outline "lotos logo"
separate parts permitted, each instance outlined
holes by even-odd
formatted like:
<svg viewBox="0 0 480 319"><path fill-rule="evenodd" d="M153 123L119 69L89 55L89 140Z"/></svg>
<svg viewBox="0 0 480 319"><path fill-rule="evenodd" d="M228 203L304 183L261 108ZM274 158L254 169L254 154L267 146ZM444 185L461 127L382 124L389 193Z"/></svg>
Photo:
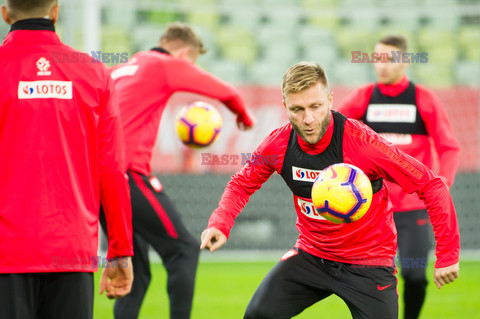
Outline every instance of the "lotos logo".
<svg viewBox="0 0 480 319"><path fill-rule="evenodd" d="M292 172L293 180L308 182L312 182L313 183L321 172L321 170L314 170L296 167L292 165Z"/></svg>
<svg viewBox="0 0 480 319"><path fill-rule="evenodd" d="M296 199L295 202L297 213L302 213L308 217L314 219L327 220L319 214L318 213L315 208L312 202L302 199L299 197L295 196Z"/></svg>
<svg viewBox="0 0 480 319"><path fill-rule="evenodd" d="M416 119L416 106L411 104L371 104L368 106L366 118L368 122L390 122L411 123L415 123Z"/></svg>
<svg viewBox="0 0 480 319"><path fill-rule="evenodd" d="M72 81L20 81L18 88L18 99L42 99L47 98L68 99L72 99Z"/></svg>

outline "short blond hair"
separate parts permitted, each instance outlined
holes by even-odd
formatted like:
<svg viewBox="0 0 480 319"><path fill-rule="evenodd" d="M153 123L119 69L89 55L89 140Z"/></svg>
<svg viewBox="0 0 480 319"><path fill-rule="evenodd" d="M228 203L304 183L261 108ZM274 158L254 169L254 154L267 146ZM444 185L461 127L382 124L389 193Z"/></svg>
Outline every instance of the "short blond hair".
<svg viewBox="0 0 480 319"><path fill-rule="evenodd" d="M59 2L56 0L6 0L5 3L11 17L15 19L15 20L19 20L34 17L42 17L48 14L50 8L57 4Z"/></svg>
<svg viewBox="0 0 480 319"><path fill-rule="evenodd" d="M199 54L203 54L207 52L207 50L204 45L200 38L189 25L179 22L175 22L168 24L166 29L163 33L161 37L159 42L161 47L165 47L167 46L171 49L176 49L183 46L188 45L195 49Z"/></svg>
<svg viewBox="0 0 480 319"><path fill-rule="evenodd" d="M284 98L289 94L294 93L298 93L307 89L315 85L319 82L324 85L328 93L330 91L329 87L328 80L326 73L323 68L319 65L314 63L306 62L299 62L288 69L285 74L283 78L282 85L282 93Z"/></svg>

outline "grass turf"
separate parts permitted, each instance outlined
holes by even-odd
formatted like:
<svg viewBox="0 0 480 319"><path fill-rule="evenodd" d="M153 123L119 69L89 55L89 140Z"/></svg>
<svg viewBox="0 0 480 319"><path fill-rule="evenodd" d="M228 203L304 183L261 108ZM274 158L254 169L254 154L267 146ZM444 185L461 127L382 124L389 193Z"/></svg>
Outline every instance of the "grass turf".
<svg viewBox="0 0 480 319"><path fill-rule="evenodd" d="M198 269L192 319L225 319L242 318L245 309L250 299L260 282L275 262L201 262ZM421 319L466 318L476 318L480 312L480 306L478 290L480 283L480 262L466 261L460 263L460 277L452 284L437 289L433 282L433 261L427 270L429 282L426 302L422 312ZM152 264L152 281L143 304L139 319L162 318L168 318L168 298L166 292L166 272L161 264ZM351 318L348 308L342 300L336 296L332 296L307 309L295 318L305 319L316 318ZM99 272L95 276L96 293L94 308L94 318L108 319L113 318L113 302L98 294ZM399 282L398 289L400 296L402 292L402 282L399 275ZM402 318L402 301L400 297L400 318Z"/></svg>

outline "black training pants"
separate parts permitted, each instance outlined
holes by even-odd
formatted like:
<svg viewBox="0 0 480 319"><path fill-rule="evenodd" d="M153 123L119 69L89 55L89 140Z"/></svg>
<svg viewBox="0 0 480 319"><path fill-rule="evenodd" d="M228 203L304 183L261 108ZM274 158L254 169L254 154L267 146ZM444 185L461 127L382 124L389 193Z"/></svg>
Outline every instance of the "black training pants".
<svg viewBox="0 0 480 319"><path fill-rule="evenodd" d="M319 258L298 249L298 254L277 263L264 279L253 296L246 310L244 318L249 319L277 319L290 318L300 313L308 307L332 294L336 294L345 301L351 312L353 319L398 319L398 297L396 289L397 283L393 267L371 267L341 263Z"/></svg>
<svg viewBox="0 0 480 319"><path fill-rule="evenodd" d="M200 244L188 231L184 225L179 214L168 197L163 190L158 180L153 176L147 176L134 172L128 172L131 197L134 256L132 258L134 273L134 280L131 293L115 302L114 313L116 319L132 319L137 318L146 292L150 282L151 277L148 253L149 245L159 254L167 271L167 288L170 304L170 319L190 319L194 290L195 278L198 261ZM104 230L106 225L103 213L101 213L101 223Z"/></svg>
<svg viewBox="0 0 480 319"><path fill-rule="evenodd" d="M51 273L0 274L0 318L17 319L93 319L94 284L93 283L93 273L81 272L57 272Z"/></svg>

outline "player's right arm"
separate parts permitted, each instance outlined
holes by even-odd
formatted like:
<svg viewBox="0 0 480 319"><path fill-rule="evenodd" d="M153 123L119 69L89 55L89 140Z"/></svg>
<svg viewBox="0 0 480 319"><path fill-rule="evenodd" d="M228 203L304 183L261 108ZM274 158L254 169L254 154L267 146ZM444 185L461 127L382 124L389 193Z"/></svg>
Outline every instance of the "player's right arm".
<svg viewBox="0 0 480 319"><path fill-rule="evenodd" d="M251 195L261 187L275 171L280 172L283 162L283 157L286 150L289 134L289 126L285 126L276 130L267 137L252 154L251 161L233 176L227 185L218 206L214 211L209 219L208 227L204 231L201 236L201 249L207 248L212 252L224 245L227 241L235 219L247 203Z"/></svg>
<svg viewBox="0 0 480 319"><path fill-rule="evenodd" d="M254 126L255 120L253 116L247 109L239 91L232 85L224 81L202 69L190 62L182 59L172 59L164 65L167 76L165 78L172 90L179 91L191 92L204 95L219 100L233 113L237 116L237 124L240 129L248 129Z"/></svg>

